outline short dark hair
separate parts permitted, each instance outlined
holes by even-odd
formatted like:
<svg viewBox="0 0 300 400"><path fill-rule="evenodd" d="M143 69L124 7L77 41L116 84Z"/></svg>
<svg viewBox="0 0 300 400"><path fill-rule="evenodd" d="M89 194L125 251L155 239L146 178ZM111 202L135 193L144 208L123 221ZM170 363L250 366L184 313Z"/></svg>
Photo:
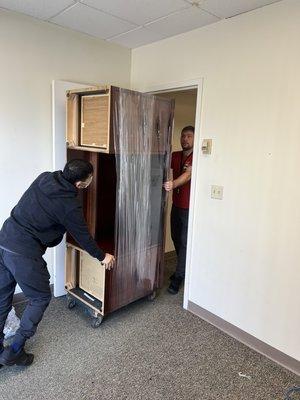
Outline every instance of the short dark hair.
<svg viewBox="0 0 300 400"><path fill-rule="evenodd" d="M193 132L194 134L195 128L192 126L187 126L183 128L181 132L182 133L189 131Z"/></svg>
<svg viewBox="0 0 300 400"><path fill-rule="evenodd" d="M65 166L63 171L63 175L66 180L73 184L78 181L83 181L87 179L93 172L93 165L89 162L84 160L78 159L73 159L69 161L68 161Z"/></svg>

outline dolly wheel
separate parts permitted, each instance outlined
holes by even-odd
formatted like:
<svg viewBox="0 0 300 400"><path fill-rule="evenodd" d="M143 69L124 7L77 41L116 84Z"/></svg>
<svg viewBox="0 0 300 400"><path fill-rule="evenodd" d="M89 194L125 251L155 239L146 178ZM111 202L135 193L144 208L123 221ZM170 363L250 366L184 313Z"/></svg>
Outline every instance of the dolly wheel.
<svg viewBox="0 0 300 400"><path fill-rule="evenodd" d="M68 309L72 309L76 306L76 302L75 299L68 299L67 305Z"/></svg>
<svg viewBox="0 0 300 400"><path fill-rule="evenodd" d="M103 316L99 316L101 317L93 317L91 322L91 326L96 329L97 328L100 326L103 320Z"/></svg>
<svg viewBox="0 0 300 400"><path fill-rule="evenodd" d="M156 299L157 293L155 289L151 294L147 296L148 301L154 301L155 297Z"/></svg>

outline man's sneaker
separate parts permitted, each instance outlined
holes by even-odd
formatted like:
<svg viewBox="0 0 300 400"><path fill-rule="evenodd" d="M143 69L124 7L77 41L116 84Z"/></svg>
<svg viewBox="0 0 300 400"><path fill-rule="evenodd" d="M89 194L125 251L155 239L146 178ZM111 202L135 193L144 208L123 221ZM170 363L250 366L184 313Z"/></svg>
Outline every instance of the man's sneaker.
<svg viewBox="0 0 300 400"><path fill-rule="evenodd" d="M4 349L0 355L0 364L8 366L16 365L21 366L28 366L32 364L34 357L34 355L25 352L24 348L21 348L18 352L14 352L11 346L9 346Z"/></svg>
<svg viewBox="0 0 300 400"><path fill-rule="evenodd" d="M177 277L173 276L175 277L172 279L170 284L168 288L168 292L171 294L177 294L179 290L181 284L183 280L182 278Z"/></svg>

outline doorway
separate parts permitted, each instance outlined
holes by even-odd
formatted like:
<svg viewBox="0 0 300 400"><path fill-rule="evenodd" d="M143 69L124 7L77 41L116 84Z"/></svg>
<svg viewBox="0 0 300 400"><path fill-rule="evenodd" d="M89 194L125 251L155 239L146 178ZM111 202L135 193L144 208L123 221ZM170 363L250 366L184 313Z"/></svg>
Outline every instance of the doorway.
<svg viewBox="0 0 300 400"><path fill-rule="evenodd" d="M172 152L181 150L180 139L182 129L187 126L191 126L195 127L196 108L197 98L197 89L189 89L191 90L174 91L170 92L160 93L158 96L176 100L175 101L174 126L173 130L172 143ZM167 254L175 251L173 243L171 239L170 220L170 216L172 204L172 196L171 193L168 197L167 220L166 238L165 251Z"/></svg>
<svg viewBox="0 0 300 400"><path fill-rule="evenodd" d="M189 294L189 281L192 257L193 241L193 230L195 225L194 218L194 204L196 180L199 158L199 151L196 150L200 148L200 118L202 90L202 79L191 82L172 83L149 88L146 92L164 97L175 99L174 125L172 143L172 152L181 150L180 137L182 128L190 125L195 127L195 135L193 157L193 168L191 186L189 219L188 228L188 238L186 260L186 270L184 288L184 294L183 307L187 309ZM171 193L168 197L167 221L166 240L165 253L175 254L174 246L171 237L170 220L170 216L172 204L172 196Z"/></svg>

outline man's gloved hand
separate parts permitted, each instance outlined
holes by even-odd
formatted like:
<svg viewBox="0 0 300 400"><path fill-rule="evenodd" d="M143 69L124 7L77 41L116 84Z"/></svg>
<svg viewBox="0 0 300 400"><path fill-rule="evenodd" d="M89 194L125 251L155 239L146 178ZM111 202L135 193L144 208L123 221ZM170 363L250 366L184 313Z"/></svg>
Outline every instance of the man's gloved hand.
<svg viewBox="0 0 300 400"><path fill-rule="evenodd" d="M100 261L102 262L100 263L106 267L104 268L109 270L113 268L115 261L115 257L112 255L108 253L106 253L105 256L104 260Z"/></svg>

